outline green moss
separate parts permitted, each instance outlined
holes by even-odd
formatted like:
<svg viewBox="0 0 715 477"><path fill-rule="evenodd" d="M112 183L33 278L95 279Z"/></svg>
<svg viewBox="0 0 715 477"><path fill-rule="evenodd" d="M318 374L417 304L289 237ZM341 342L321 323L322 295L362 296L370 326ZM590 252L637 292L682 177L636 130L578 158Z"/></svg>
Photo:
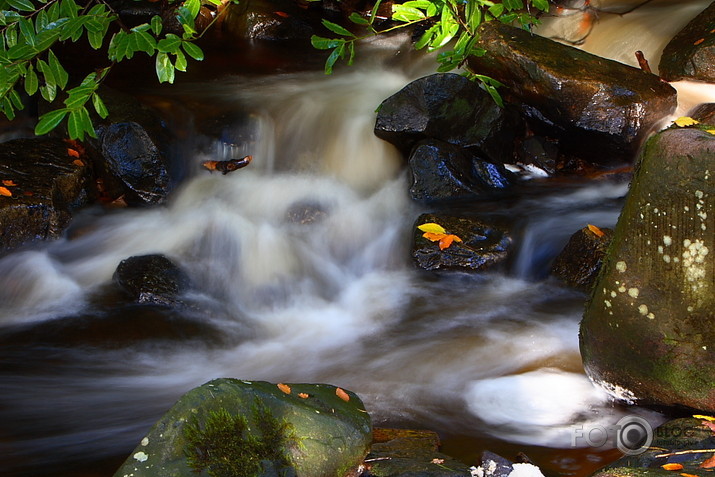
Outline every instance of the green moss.
<svg viewBox="0 0 715 477"><path fill-rule="evenodd" d="M291 425L284 420L280 421L273 416L268 408L256 399L252 415L255 429L251 428L245 416L232 414L224 408L209 412L202 426L196 416L185 426L183 431L187 444L185 451L188 466L195 472L200 473L204 471L211 477L249 477L269 474L283 476L296 475L287 449L297 441Z"/></svg>

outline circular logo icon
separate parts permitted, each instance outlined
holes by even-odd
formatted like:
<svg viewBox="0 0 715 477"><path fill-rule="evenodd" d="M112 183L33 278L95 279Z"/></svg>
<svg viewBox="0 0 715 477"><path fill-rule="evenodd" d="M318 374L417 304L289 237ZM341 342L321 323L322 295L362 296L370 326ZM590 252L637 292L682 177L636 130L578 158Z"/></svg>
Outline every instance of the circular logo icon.
<svg viewBox="0 0 715 477"><path fill-rule="evenodd" d="M653 440L653 430L648 421L643 418L635 416L627 416L620 419L616 425L617 432L616 437L616 445L618 449L626 455L639 455L646 451L650 446Z"/></svg>

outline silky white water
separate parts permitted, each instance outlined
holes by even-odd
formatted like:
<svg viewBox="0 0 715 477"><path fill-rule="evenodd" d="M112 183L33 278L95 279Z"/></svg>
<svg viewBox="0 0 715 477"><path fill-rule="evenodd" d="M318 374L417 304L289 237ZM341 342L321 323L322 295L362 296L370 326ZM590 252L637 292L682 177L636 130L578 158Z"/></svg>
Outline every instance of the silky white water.
<svg viewBox="0 0 715 477"><path fill-rule="evenodd" d="M529 446L571 447L574 428L612 424L631 411L615 406L583 376L578 349L578 325L586 296L547 277L549 264L573 232L590 223L603 227L614 225L628 184L596 181L537 188L519 200L474 204L471 215L508 218L516 245L507 268L480 274L426 274L415 269L408 256L416 218L430 208L410 201L403 162L395 149L372 134L376 108L382 100L429 70L411 63L387 62L376 46L368 61L354 69L341 69L331 78L315 72L252 78L232 78L183 90L222 110L240 111L242 120L224 125L224 138L187 154L189 176L177 187L166 207L83 214L64 239L0 258L0 331L94 313L120 261L134 255L162 253L186 269L195 286L185 298L189 316L222 330L223 342L147 340L110 349L81 344L4 346L0 371L0 456L9 472L48 471L68 460L88 460L128 453L158 417L184 392L215 377L290 382L327 382L353 390L362 397L376 425L406 425L437 430L444 435L490 436ZM201 169L200 162L224 154L255 156L249 167L224 176ZM143 315L127 313L125 326L141 331ZM311 211L317 219L306 223L291 219L296 211ZM655 423L660 417L646 414Z"/></svg>

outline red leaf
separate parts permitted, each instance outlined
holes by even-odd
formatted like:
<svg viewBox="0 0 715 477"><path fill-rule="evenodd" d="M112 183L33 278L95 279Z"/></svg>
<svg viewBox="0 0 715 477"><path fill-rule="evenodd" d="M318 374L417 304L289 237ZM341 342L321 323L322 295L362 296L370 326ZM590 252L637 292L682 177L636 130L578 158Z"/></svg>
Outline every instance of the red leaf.
<svg viewBox="0 0 715 477"><path fill-rule="evenodd" d="M336 387L336 395L341 399L347 402L350 400L350 397L345 391L338 387L337 389Z"/></svg>

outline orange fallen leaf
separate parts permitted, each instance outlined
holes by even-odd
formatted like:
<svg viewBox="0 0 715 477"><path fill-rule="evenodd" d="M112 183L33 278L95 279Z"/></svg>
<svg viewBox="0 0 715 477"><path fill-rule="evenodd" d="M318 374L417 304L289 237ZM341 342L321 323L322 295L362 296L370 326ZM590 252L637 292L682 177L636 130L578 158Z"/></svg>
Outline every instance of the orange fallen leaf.
<svg viewBox="0 0 715 477"><path fill-rule="evenodd" d="M424 232L423 237L431 241L438 241L444 238L447 234L443 233Z"/></svg>
<svg viewBox="0 0 715 477"><path fill-rule="evenodd" d="M713 468L715 467L715 455L711 457L702 462L699 467L702 468L708 469Z"/></svg>
<svg viewBox="0 0 715 477"><path fill-rule="evenodd" d="M454 241L458 242L462 242L461 238L457 236L452 234L448 234L439 240L439 246L440 250L443 250L451 246L451 245Z"/></svg>
<svg viewBox="0 0 715 477"><path fill-rule="evenodd" d="M32 191L25 191L22 193L26 196L32 196L34 195Z"/></svg>
<svg viewBox="0 0 715 477"><path fill-rule="evenodd" d="M12 192L8 189L5 187L0 187L0 196L12 197Z"/></svg>
<svg viewBox="0 0 715 477"><path fill-rule="evenodd" d="M686 477L699 477L699 476L692 474L684 473L680 473L681 476Z"/></svg>
<svg viewBox="0 0 715 477"><path fill-rule="evenodd" d="M72 157L78 158L80 157L80 153L77 150L70 148L67 149L67 154Z"/></svg>
<svg viewBox="0 0 715 477"><path fill-rule="evenodd" d="M603 237L605 234L600 228L594 225L590 224L587 225L588 229L598 237Z"/></svg>
<svg viewBox="0 0 715 477"><path fill-rule="evenodd" d="M251 154L242 158L233 159L221 161L208 160L201 163L203 167L210 171L219 171L224 175L246 166L251 163L252 159Z"/></svg>
<svg viewBox="0 0 715 477"><path fill-rule="evenodd" d="M17 186L17 185L14 181L10 180L3 180L2 183L3 185L8 187Z"/></svg>
<svg viewBox="0 0 715 477"><path fill-rule="evenodd" d="M336 387L336 395L341 399L347 402L350 400L350 397L345 391L338 387L337 389Z"/></svg>
<svg viewBox="0 0 715 477"><path fill-rule="evenodd" d="M305 393L299 393L298 395L300 398L305 399L309 398L309 394Z"/></svg>
<svg viewBox="0 0 715 477"><path fill-rule="evenodd" d="M694 46L696 46L704 42L705 40L705 38L702 38L698 40L693 43Z"/></svg>
<svg viewBox="0 0 715 477"><path fill-rule="evenodd" d="M683 465L678 463L670 463L660 466L665 470L674 471L683 469Z"/></svg>
<svg viewBox="0 0 715 477"><path fill-rule="evenodd" d="M277 386L279 389L281 391L286 394L291 394L291 390L290 386L287 385L282 383L278 383Z"/></svg>
<svg viewBox="0 0 715 477"><path fill-rule="evenodd" d="M285 12L279 11L275 11L274 13L278 16L282 17L283 18L289 18L290 16L291 15Z"/></svg>
<svg viewBox="0 0 715 477"><path fill-rule="evenodd" d="M82 160L78 159L77 159L73 161L73 164L77 166L81 167L85 166L85 164Z"/></svg>
<svg viewBox="0 0 715 477"><path fill-rule="evenodd" d="M436 464L443 464L445 460L443 459L437 458L433 458L431 461L431 463Z"/></svg>

